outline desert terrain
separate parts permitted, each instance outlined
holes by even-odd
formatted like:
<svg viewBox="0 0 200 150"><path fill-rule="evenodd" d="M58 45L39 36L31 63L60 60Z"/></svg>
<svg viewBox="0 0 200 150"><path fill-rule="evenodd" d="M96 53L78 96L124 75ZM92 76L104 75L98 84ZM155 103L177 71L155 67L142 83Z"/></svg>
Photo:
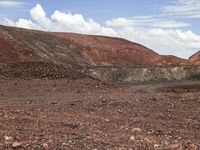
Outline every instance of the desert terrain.
<svg viewBox="0 0 200 150"><path fill-rule="evenodd" d="M55 150L144 150L196 150L200 149L200 80L199 53L195 54L188 59L183 59L173 56L162 56L142 45L118 38L99 36L82 35L71 33L53 33L2 26L1 25L0 30L0 145L0 149L5 150L19 149L20 150Z"/></svg>

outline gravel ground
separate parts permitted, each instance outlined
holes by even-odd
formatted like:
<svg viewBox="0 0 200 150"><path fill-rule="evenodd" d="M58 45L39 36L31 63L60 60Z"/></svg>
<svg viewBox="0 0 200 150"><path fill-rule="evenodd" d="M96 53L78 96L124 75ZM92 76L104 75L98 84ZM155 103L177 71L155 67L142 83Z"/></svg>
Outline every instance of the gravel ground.
<svg viewBox="0 0 200 150"><path fill-rule="evenodd" d="M124 84L119 87L114 87L102 84L92 79L67 80L63 79L51 80L30 79L30 80L15 79L11 80L5 79L0 79L0 149L4 150L17 149L38 150L42 149L57 150L75 150L79 149L84 150L148 150L196 150L200 149L200 82L166 83L162 83L143 85L128 85Z"/></svg>

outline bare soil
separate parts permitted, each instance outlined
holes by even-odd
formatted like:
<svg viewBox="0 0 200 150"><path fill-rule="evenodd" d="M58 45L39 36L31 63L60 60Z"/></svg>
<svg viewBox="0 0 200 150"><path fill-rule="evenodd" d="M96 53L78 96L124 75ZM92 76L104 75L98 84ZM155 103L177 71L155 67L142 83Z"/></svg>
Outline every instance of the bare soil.
<svg viewBox="0 0 200 150"><path fill-rule="evenodd" d="M55 80L49 79L32 79L28 80L20 79L0 79L0 149L5 150L13 149L13 142L21 143L16 149L38 150L42 149L59 150L75 150L79 149L88 150L143 150L152 150L156 149L161 150L187 149L191 150L200 148L200 82L182 82L135 85L131 84L121 84L117 86L104 85L97 81L90 79L85 79L69 80L64 78ZM10 143L6 142L6 137L13 137Z"/></svg>

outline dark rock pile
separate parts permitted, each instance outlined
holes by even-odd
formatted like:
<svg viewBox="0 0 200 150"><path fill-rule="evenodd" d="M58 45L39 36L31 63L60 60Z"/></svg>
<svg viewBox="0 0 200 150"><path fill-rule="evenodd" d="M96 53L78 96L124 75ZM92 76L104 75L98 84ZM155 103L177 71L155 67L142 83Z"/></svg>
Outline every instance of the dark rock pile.
<svg viewBox="0 0 200 150"><path fill-rule="evenodd" d="M17 79L15 78L22 79L57 79L61 78L76 79L85 78L86 76L82 73L78 71L73 69L73 68L60 65L52 64L54 63L36 62L20 62L16 63L0 64L0 77L6 78L9 79Z"/></svg>

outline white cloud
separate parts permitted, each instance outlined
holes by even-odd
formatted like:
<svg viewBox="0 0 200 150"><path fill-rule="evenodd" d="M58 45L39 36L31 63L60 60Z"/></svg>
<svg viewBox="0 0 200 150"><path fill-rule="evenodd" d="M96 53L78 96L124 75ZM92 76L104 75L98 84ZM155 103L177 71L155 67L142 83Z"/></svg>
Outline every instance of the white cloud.
<svg viewBox="0 0 200 150"><path fill-rule="evenodd" d="M20 7L24 5L24 3L22 2L11 0L0 0L0 7L5 8L16 8Z"/></svg>
<svg viewBox="0 0 200 150"><path fill-rule="evenodd" d="M192 18L200 18L200 1L198 0L175 0L177 1L173 1L162 7L161 6L161 10L163 14L171 15L175 15L183 17Z"/></svg>
<svg viewBox="0 0 200 150"><path fill-rule="evenodd" d="M138 17L126 18L117 18L110 20L106 22L106 25L115 27L122 26L120 27L127 26L138 26L154 28L177 28L190 26L190 24L189 23L174 21L176 20L163 19L158 17L148 16L136 16Z"/></svg>
<svg viewBox="0 0 200 150"><path fill-rule="evenodd" d="M0 21L1 24L20 27L31 29L36 29L48 31L55 31L72 32L90 34L97 34L102 35L115 36L125 38L129 40L143 44L161 54L167 54L179 56L184 58L188 57L200 48L200 35L198 35L189 30L187 31L176 29L175 28L184 26L188 26L189 24L182 22L178 22L174 20L165 20L161 18L157 18L150 16L143 16L128 18L120 18L108 20L104 26L96 22L90 18L85 18L80 14L75 14L62 12L57 9L49 18L46 13L40 4L37 4L30 12L31 20L21 18L16 21L14 21L7 19Z"/></svg>
<svg viewBox="0 0 200 150"><path fill-rule="evenodd" d="M147 46L154 50L156 50L161 54L169 55L174 55L185 58L189 57L191 55L199 49L200 49L200 36L195 34L191 31L190 30L186 31L169 29L161 29L157 28L147 29L141 28L127 27L123 27L117 30L117 31L121 37L123 37L130 40L138 42Z"/></svg>
<svg viewBox="0 0 200 150"><path fill-rule="evenodd" d="M162 28L174 28L187 27L191 25L188 23L182 22L178 22L174 20L159 20L161 21L156 21L151 23L150 25L151 27Z"/></svg>
<svg viewBox="0 0 200 150"><path fill-rule="evenodd" d="M19 27L29 29L44 30L41 28L36 24L31 21L32 20L22 19L22 18L17 21L16 22L6 18L2 19L4 20L0 20L0 23L4 25L11 26Z"/></svg>
<svg viewBox="0 0 200 150"><path fill-rule="evenodd" d="M51 29L53 26L53 24L51 20L46 16L46 12L45 12L40 4L36 4L36 6L30 10L30 14L34 21L36 22L40 29L41 28L45 30L53 30Z"/></svg>
<svg viewBox="0 0 200 150"><path fill-rule="evenodd" d="M54 12L51 17L52 21L56 22L58 28L56 28L60 31L77 32L89 34L94 34L111 35L115 36L117 35L115 31L111 28L102 26L94 21L94 20L90 18L86 20L81 14L78 14L64 13L57 10L57 11Z"/></svg>
<svg viewBox="0 0 200 150"><path fill-rule="evenodd" d="M8 19L4 19L4 20L0 22L5 25L10 25L20 27L20 26L25 28L32 29L41 29L47 31L73 32L89 34L93 34L108 35L117 36L117 33L112 28L103 26L96 22L92 19L90 18L86 19L80 14L76 14L60 12L61 11L57 10L52 14L50 18L48 17L47 17L46 13L40 4L37 4L35 7L30 10L30 16L32 17L33 21L24 19L19 19L18 21L14 22Z"/></svg>
<svg viewBox="0 0 200 150"><path fill-rule="evenodd" d="M111 19L113 20L106 21L106 25L109 26L117 27L124 26L133 26L134 24L133 20L128 19L124 18L117 18L115 19Z"/></svg>

